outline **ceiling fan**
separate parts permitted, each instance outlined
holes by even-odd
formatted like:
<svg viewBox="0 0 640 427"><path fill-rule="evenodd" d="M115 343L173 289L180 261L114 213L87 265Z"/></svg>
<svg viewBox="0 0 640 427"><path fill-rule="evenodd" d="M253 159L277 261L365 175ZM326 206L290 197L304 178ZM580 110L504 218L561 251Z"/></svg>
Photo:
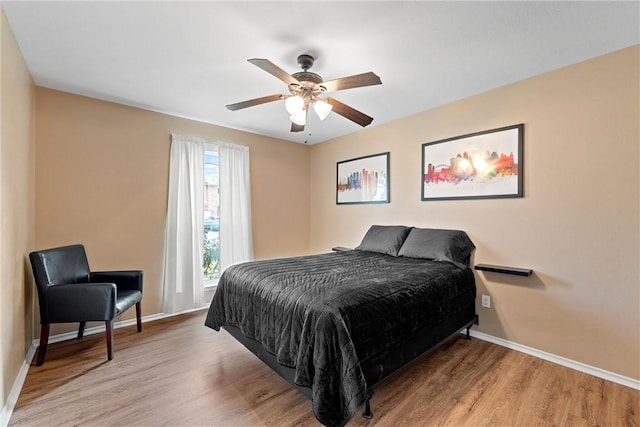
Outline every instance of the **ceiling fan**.
<svg viewBox="0 0 640 427"><path fill-rule="evenodd" d="M278 78L287 84L290 94L286 95L276 94L227 105L227 109L234 111L274 101L285 100L285 107L290 116L291 124L291 132L298 132L303 131L307 120L307 113L312 106L320 119L324 120L332 111L364 127L370 124L373 118L333 98L324 95L325 93L354 88L382 84L380 77L371 72L354 75L324 82L321 76L308 70L313 66L315 58L308 54L300 54L297 60L303 71L292 74L288 73L267 59L254 58L247 61Z"/></svg>

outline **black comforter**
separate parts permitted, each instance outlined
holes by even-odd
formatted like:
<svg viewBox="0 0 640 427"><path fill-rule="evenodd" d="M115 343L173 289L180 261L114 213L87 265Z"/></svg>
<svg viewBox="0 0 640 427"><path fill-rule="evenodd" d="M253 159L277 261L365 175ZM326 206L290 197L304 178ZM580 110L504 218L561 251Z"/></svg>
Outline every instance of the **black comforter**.
<svg viewBox="0 0 640 427"><path fill-rule="evenodd" d="M257 261L232 266L225 271L219 281L205 324L216 330L225 325L236 326L248 337L258 341L277 358L279 364L296 369L295 383L312 389L313 407L316 418L325 425L344 425L367 398L367 387L362 368L408 340L422 334L450 313L472 304L475 299L475 284L472 270L444 262L391 256L369 252L352 250L310 256Z"/></svg>

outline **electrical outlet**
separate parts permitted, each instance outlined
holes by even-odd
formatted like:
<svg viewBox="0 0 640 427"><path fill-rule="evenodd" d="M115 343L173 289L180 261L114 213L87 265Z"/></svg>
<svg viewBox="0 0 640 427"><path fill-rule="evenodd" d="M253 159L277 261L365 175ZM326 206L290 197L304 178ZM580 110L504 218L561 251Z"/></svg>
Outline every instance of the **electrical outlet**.
<svg viewBox="0 0 640 427"><path fill-rule="evenodd" d="M482 295L482 307L489 308L491 307L491 303L490 296L488 295Z"/></svg>

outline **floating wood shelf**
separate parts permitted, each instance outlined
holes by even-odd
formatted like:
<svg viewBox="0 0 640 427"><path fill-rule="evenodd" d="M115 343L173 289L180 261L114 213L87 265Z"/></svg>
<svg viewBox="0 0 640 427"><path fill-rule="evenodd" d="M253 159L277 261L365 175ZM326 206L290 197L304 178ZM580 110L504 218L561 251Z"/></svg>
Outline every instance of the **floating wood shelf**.
<svg viewBox="0 0 640 427"><path fill-rule="evenodd" d="M533 273L532 269L503 266L484 264L478 264L474 266L476 270L486 271L507 274L522 276L529 276Z"/></svg>

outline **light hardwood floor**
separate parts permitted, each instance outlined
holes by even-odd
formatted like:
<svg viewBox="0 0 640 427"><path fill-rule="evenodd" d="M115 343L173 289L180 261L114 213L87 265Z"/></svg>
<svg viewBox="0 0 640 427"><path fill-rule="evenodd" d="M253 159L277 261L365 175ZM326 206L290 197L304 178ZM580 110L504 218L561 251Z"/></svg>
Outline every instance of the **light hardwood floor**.
<svg viewBox="0 0 640 427"><path fill-rule="evenodd" d="M51 426L58 425L109 426L189 426L318 426L309 401L225 332L217 333L203 325L205 312L201 311L144 324L142 334L136 334L134 326L115 330L114 361L107 362L104 334L49 345L45 364L39 368L32 364L9 425ZM469 341L455 338L429 355L424 355L379 386L371 401L374 417L369 422L357 414L348 426L528 426L547 425L570 426L640 426L640 391L616 384L477 339Z"/></svg>

